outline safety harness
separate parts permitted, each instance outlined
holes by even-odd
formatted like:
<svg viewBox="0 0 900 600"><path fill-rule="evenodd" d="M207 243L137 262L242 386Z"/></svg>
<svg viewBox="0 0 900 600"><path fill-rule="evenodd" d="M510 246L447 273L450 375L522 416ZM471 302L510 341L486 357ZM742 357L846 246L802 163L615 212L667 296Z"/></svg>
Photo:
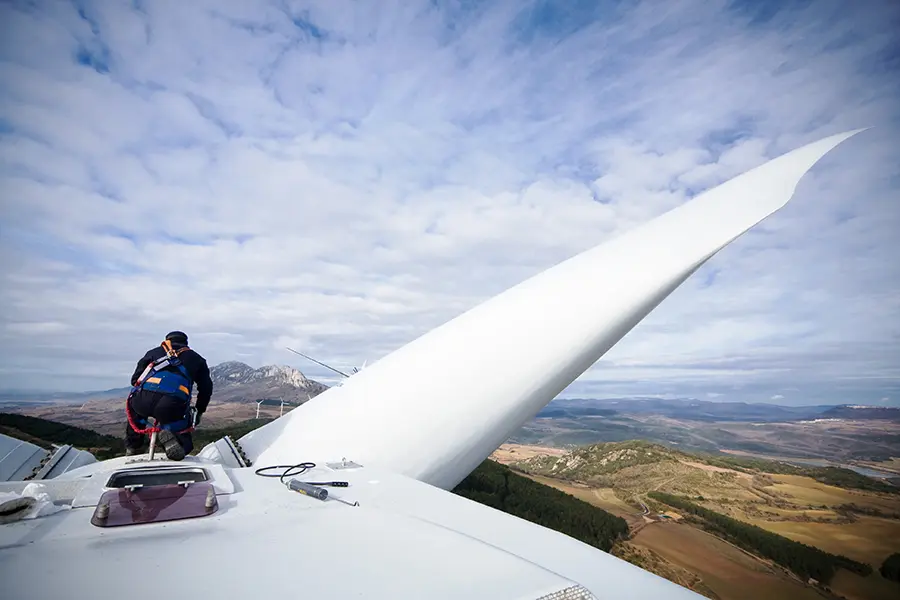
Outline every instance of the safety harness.
<svg viewBox="0 0 900 600"><path fill-rule="evenodd" d="M150 434L166 430L181 434L194 432L194 409L190 404L192 380L179 355L190 348L186 346L174 350L170 340L164 340L161 345L167 354L152 362L144 371L130 391L126 405L126 414L129 425L137 434ZM188 409L183 420L161 425L149 426L149 422L144 418L135 419L131 412L129 400L136 393L142 390L155 391L184 400ZM176 370L166 370L173 366ZM139 424L146 427L139 428Z"/></svg>

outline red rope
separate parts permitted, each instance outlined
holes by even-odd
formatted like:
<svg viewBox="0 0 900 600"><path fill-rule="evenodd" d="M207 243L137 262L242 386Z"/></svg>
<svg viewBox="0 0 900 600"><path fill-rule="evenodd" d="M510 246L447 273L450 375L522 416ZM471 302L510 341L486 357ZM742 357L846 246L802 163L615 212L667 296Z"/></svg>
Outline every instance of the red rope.
<svg viewBox="0 0 900 600"><path fill-rule="evenodd" d="M126 399L126 414L128 422L130 426L136 433L140 435L162 431L161 427L151 427L149 426L145 429L139 429L135 423L132 416L129 405L128 401Z"/></svg>

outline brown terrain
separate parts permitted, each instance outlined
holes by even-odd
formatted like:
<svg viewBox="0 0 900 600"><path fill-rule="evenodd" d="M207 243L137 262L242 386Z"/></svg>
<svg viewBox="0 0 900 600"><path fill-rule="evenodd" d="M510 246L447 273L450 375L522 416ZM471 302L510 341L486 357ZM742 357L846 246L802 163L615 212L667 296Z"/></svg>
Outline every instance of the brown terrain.
<svg viewBox="0 0 900 600"><path fill-rule="evenodd" d="M799 600L842 597L853 600L878 600L900 596L900 587L881 578L876 570L887 556L900 550L900 495L850 490L827 485L799 475L752 474L687 460L628 466L603 476L609 488L530 473L523 474L543 484L550 485L627 520L632 538L616 545L611 553L709 597L725 600L751 598L789 598ZM646 513L645 494L651 490L703 496L702 506L801 542L872 565L876 572L865 578L840 569L827 592L803 582L782 567L755 556L684 521L673 511ZM514 457L560 457L559 449L510 444L500 449L491 457L516 467ZM875 511L878 516L848 512L843 507L853 504L863 511Z"/></svg>
<svg viewBox="0 0 900 600"><path fill-rule="evenodd" d="M758 598L779 599L815 600L828 597L815 589L796 580L781 569L755 557L732 545L710 534L688 525L666 522L657 522L642 529L631 542L634 546L656 553L666 562L695 575L698 579L688 587L711 598L749 600ZM705 593L707 588L713 594Z"/></svg>
<svg viewBox="0 0 900 600"><path fill-rule="evenodd" d="M63 404L44 404L31 408L16 409L17 413L33 416L90 429L105 434L122 436L125 422L124 407L124 398L105 398L86 401L83 405L69 403ZM215 397L204 415L204 426L212 428L225 426L256 417L257 406L255 402L216 402ZM274 418L280 415L280 406L262 405L259 412L260 418ZM295 407L285 405L284 412L286 414Z"/></svg>
<svg viewBox="0 0 900 600"><path fill-rule="evenodd" d="M506 465L537 456L563 456L566 452L564 449L541 446L533 446L510 443L504 443L491 455L491 459Z"/></svg>

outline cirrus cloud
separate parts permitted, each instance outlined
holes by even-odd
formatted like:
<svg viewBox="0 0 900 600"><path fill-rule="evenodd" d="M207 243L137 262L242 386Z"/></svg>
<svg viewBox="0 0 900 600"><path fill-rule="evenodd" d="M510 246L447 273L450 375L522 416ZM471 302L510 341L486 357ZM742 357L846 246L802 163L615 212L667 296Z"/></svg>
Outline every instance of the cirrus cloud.
<svg viewBox="0 0 900 600"><path fill-rule="evenodd" d="M799 145L842 130L877 125L827 156L802 182L789 206L717 256L572 386L567 395L683 394L740 400L792 402L870 402L900 397L900 269L895 259L900 220L895 139L900 139L900 9L893 4L709 2L562 3L530 2L437 2L331 3L265 2L3 3L0 48L0 247L3 253L0 376L6 388L99 389L125 383L136 358L170 329L184 329L211 363L240 358L252 364L294 362L286 344L342 367L371 361L520 280L687 201L700 192ZM329 377L316 366L298 365L312 376Z"/></svg>

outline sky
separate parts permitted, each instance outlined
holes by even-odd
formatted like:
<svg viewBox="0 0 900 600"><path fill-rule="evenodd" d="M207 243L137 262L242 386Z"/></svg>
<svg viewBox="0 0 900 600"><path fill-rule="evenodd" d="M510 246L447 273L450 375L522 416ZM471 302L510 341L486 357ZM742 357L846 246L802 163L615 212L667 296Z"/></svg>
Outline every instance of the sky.
<svg viewBox="0 0 900 600"><path fill-rule="evenodd" d="M656 396L789 404L852 403L900 406L900 171L900 4L888 0L608 2L513 1L137 1L127 2L3 2L0 6L0 389L89 391L125 386L138 358L171 330L181 329L209 363L287 364L329 384L333 374L285 350L287 345L341 369L372 362L480 302L574 254L604 242L773 157L831 134L873 125L829 154L805 176L788 206L718 254L563 393L566 397Z"/></svg>

